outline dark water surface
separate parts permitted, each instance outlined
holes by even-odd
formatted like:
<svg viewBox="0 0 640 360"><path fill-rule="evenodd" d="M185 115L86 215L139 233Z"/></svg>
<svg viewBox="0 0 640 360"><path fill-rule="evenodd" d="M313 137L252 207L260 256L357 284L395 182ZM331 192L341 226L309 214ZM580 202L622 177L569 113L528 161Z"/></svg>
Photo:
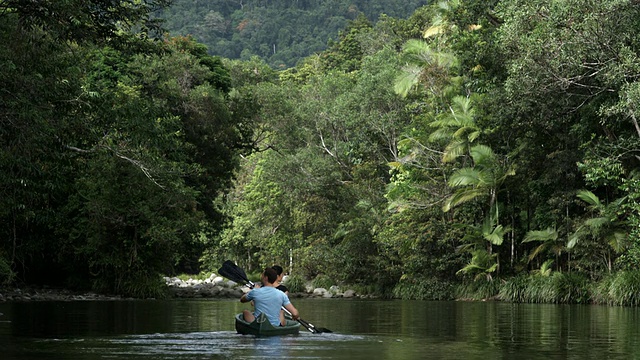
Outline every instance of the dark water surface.
<svg viewBox="0 0 640 360"><path fill-rule="evenodd" d="M591 359L640 359L640 311L636 308L593 306L515 304L495 302L447 302L352 300L294 300L304 319L320 327L330 328L334 333L314 334L302 331L300 335L265 338L237 335L234 329L233 315L247 307L235 300L113 301L0 303L0 360L67 359L71 360L118 359L348 359Z"/></svg>

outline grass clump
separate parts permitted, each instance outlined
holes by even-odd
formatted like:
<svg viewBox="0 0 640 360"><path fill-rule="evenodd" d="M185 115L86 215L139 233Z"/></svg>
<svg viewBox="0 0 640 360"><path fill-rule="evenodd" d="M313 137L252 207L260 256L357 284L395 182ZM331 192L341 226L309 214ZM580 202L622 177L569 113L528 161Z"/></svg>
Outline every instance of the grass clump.
<svg viewBox="0 0 640 360"><path fill-rule="evenodd" d="M334 286L334 281L328 276L324 274L320 274L315 277L312 282L312 286L315 288L320 288L329 289L333 284Z"/></svg>
<svg viewBox="0 0 640 360"><path fill-rule="evenodd" d="M587 280L583 275L575 273L567 273L555 272L549 276L542 276L538 274L534 274L514 277L504 282L500 288L499 294L499 298L503 300L521 303L549 303L568 304L572 303L579 304L589 303L591 298Z"/></svg>
<svg viewBox="0 0 640 360"><path fill-rule="evenodd" d="M288 289L290 293L301 293L306 292L306 283L304 278L298 275L293 274L293 275L288 276L284 284Z"/></svg>
<svg viewBox="0 0 640 360"><path fill-rule="evenodd" d="M499 291L500 282L497 280L491 280L484 279L476 281L459 285L456 290L457 296L458 298L468 300L484 300L493 298L498 295Z"/></svg>
<svg viewBox="0 0 640 360"><path fill-rule="evenodd" d="M640 305L640 271L622 271L607 277L600 281L594 288L594 302L599 303L604 303L609 305L628 306L636 306Z"/></svg>

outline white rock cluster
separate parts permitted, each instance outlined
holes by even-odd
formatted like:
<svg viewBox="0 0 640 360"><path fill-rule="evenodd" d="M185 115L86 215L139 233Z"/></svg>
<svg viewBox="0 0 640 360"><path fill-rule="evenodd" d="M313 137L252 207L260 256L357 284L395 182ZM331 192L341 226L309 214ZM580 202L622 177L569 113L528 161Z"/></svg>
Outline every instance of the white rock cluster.
<svg viewBox="0 0 640 360"><path fill-rule="evenodd" d="M203 280L197 279L191 279L185 280L175 277L164 277L165 282L170 289L174 293L176 297L189 298L216 297L239 297L244 293L237 283L214 274L213 274L208 278Z"/></svg>
<svg viewBox="0 0 640 360"><path fill-rule="evenodd" d="M165 277L164 279L167 285L174 293L176 297L185 298L225 297L238 297L250 290L247 287L212 273L209 277L203 280L197 279L191 279L185 280L175 277ZM314 288L308 284L304 293L290 293L290 297L340 298L353 298L358 296L354 290L343 291L337 286L333 286L328 289L322 288Z"/></svg>

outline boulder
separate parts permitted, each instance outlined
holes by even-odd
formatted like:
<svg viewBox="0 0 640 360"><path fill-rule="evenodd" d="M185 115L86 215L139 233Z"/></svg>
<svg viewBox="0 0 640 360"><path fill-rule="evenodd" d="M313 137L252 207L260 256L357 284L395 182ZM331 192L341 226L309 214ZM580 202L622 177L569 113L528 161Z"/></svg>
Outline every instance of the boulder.
<svg viewBox="0 0 640 360"><path fill-rule="evenodd" d="M356 294L354 290L346 290L343 294L342 296L345 298L350 298L355 297Z"/></svg>
<svg viewBox="0 0 640 360"><path fill-rule="evenodd" d="M314 288L312 292L314 296L324 296L327 292L328 291L324 288Z"/></svg>

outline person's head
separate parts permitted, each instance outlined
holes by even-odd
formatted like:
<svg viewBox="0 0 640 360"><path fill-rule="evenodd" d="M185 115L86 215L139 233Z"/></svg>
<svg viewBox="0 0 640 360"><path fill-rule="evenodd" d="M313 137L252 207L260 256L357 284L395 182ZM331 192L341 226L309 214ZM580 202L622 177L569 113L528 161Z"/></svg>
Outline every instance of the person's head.
<svg viewBox="0 0 640 360"><path fill-rule="evenodd" d="M275 265L271 267L276 271L278 278L279 279L280 279L284 276L283 269L282 267L278 265Z"/></svg>
<svg viewBox="0 0 640 360"><path fill-rule="evenodd" d="M273 284L277 281L278 275L275 269L271 268L266 268L263 273L262 276L263 274L264 281L268 282L269 284Z"/></svg>

